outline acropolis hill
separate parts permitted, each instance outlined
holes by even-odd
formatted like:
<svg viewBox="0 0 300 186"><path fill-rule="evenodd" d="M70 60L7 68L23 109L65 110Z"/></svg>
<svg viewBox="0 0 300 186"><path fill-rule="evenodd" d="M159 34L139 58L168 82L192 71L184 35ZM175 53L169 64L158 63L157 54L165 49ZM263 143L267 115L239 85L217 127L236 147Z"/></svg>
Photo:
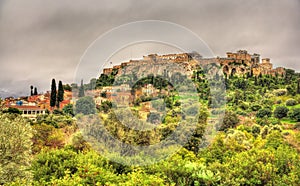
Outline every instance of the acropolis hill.
<svg viewBox="0 0 300 186"><path fill-rule="evenodd" d="M171 54L163 55L151 54L147 56L143 56L143 58L139 60L131 60L128 62L121 63L121 65L117 65L112 68L107 68L103 69L103 74L109 75L115 70L119 71L125 67L132 66L147 64L157 64L157 65L165 63L175 63L183 65L184 69L192 74L193 70L198 66L214 63L220 64L224 74L229 75L242 75L250 73L256 76L261 75L284 75L286 70L282 67L278 67L274 69L272 64L269 58L264 58L260 60L260 54L250 54L245 50L240 50L235 53L231 52L227 52L227 57L204 58L197 53L193 53Z"/></svg>

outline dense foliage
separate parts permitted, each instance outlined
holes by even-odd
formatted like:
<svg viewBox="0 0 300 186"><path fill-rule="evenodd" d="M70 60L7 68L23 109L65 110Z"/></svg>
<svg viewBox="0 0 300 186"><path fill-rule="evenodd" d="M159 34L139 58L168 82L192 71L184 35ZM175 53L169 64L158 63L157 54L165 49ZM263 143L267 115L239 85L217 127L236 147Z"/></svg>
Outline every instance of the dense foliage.
<svg viewBox="0 0 300 186"><path fill-rule="evenodd" d="M30 125L28 121L27 121L19 115L13 114L0 114L0 185L14 181L19 178L26 180L30 179L31 175L29 170L31 159L31 149L32 141L31 143L32 134L32 130Z"/></svg>
<svg viewBox="0 0 300 186"><path fill-rule="evenodd" d="M219 130L206 148L201 148L203 144L203 136L209 120L213 119L210 113L220 113L218 106L222 105L222 95L216 98L210 97L209 82L205 79L204 70L199 69L194 72L193 80L196 85L200 98L200 103L207 106L197 110L197 106L186 98L185 102L180 102L175 91L170 91L171 95L158 97L166 104L167 109L163 116L158 112L150 112L144 116L145 122L156 126L156 130L140 131L131 129L130 124L134 125L145 124L140 121L132 121L131 116L120 110L112 110L113 103L105 101L97 109L91 97L80 97L75 104L75 116L72 105L65 106L64 110L38 117L36 121L27 121L23 119L16 113L9 113L1 106L0 153L7 153L0 156L0 184L19 185L184 185L300 185L300 161L299 157L300 145L300 107L299 75L292 70L287 70L285 76L260 75L256 77L250 74L240 77L232 75L223 77L227 89L226 94L227 105L223 120L218 126ZM199 111L198 121L195 131L188 142L180 150L164 160L142 167L119 164L106 158L99 152L94 150L86 138L78 129L76 121L86 119L87 126L93 121L91 115L96 113L100 116L107 131L121 141L128 144L137 145L152 145L169 136L176 128L180 119L197 115ZM114 72L109 75L102 75L99 79L91 81L93 86L100 87L111 85L114 81ZM142 80L135 85L137 89L145 83L155 83L158 89L166 82L158 83L159 78L150 77ZM137 110L146 102L153 98L145 96L135 102L132 111L134 116L139 117ZM140 154L136 154L134 148L122 153L135 155L137 159L142 158ZM157 99L152 105L158 111L163 110ZM33 159L30 167L28 166L32 155ZM129 126L124 126L121 122L126 122ZM125 77L120 83L127 78L135 77Z"/></svg>

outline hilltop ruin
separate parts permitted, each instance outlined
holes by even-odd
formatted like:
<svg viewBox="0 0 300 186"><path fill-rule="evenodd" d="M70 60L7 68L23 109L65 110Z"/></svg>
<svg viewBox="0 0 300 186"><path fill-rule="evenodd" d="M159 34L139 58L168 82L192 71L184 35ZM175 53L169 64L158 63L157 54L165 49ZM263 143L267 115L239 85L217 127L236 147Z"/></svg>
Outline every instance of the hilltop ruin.
<svg viewBox="0 0 300 186"><path fill-rule="evenodd" d="M121 71L124 67L133 66L140 66L148 64L156 65L169 63L171 62L179 64L183 66L186 72L192 74L193 70L198 66L200 66L214 63L219 64L222 69L224 74L228 75L243 75L249 73L255 76L262 75L284 75L286 70L282 67L278 67L274 69L272 64L269 58L263 58L260 62L260 55L255 53L251 55L245 50L240 50L235 53L231 52L227 52L227 57L204 58L200 55L196 53L190 53L172 54L162 55L152 54L145 56L139 60L131 60L128 62L124 62L111 68L107 68L103 69L103 74L109 75L114 71Z"/></svg>

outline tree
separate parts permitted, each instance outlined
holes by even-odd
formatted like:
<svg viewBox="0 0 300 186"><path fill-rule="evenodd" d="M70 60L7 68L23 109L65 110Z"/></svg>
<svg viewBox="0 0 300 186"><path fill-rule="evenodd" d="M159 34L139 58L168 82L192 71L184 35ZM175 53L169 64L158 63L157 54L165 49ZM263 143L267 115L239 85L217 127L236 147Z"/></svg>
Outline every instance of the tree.
<svg viewBox="0 0 300 186"><path fill-rule="evenodd" d="M68 115L74 116L73 105L71 104L67 104L62 110L65 114L70 114Z"/></svg>
<svg viewBox="0 0 300 186"><path fill-rule="evenodd" d="M152 124L159 124L161 122L161 118L159 113L157 112L150 112L147 116L147 122L150 122Z"/></svg>
<svg viewBox="0 0 300 186"><path fill-rule="evenodd" d="M33 95L38 95L37 86L36 88L35 86Z"/></svg>
<svg viewBox="0 0 300 186"><path fill-rule="evenodd" d="M50 102L50 106L53 107L56 105L56 93L57 95L56 88L56 84L55 79L52 79L51 90Z"/></svg>
<svg viewBox="0 0 300 186"><path fill-rule="evenodd" d="M23 117L15 115L7 114L1 114L0 117L0 185L11 182L19 178L24 179L30 178L30 173L28 170L31 160L31 149L32 141L31 143L32 134L32 130L29 122L26 121Z"/></svg>
<svg viewBox="0 0 300 186"><path fill-rule="evenodd" d="M95 78L93 78L90 80L89 87L90 85L89 89L91 90L95 89L97 81L97 79Z"/></svg>
<svg viewBox="0 0 300 186"><path fill-rule="evenodd" d="M294 99L288 99L286 102L286 106L293 106L297 105L297 101Z"/></svg>
<svg viewBox="0 0 300 186"><path fill-rule="evenodd" d="M85 96L84 89L83 80L81 80L81 87L80 85L79 90L78 97L81 98L79 97L84 97Z"/></svg>
<svg viewBox="0 0 300 186"><path fill-rule="evenodd" d="M224 116L223 121L221 125L219 130L222 131L224 131L230 128L234 128L239 122L239 120L237 116L234 112L230 111L226 111Z"/></svg>
<svg viewBox="0 0 300 186"><path fill-rule="evenodd" d="M87 96L80 98L79 98L76 103L76 110L75 108L76 114L81 113L85 115L91 114L95 114L96 110L96 106L94 101L92 97Z"/></svg>
<svg viewBox="0 0 300 186"><path fill-rule="evenodd" d="M8 109L3 111L3 113L17 114L21 115L22 113L23 112L16 108L9 107Z"/></svg>
<svg viewBox="0 0 300 186"><path fill-rule="evenodd" d="M290 95L295 96L296 95L296 91L294 87L291 85L288 85L286 88L289 96Z"/></svg>
<svg viewBox="0 0 300 186"><path fill-rule="evenodd" d="M261 109L257 112L256 117L261 118L267 117L271 117L272 116L272 112L271 109L267 108L263 108Z"/></svg>
<svg viewBox="0 0 300 186"><path fill-rule="evenodd" d="M65 85L63 85L63 89L67 91L72 91L72 89L71 85L67 84Z"/></svg>
<svg viewBox="0 0 300 186"><path fill-rule="evenodd" d="M106 113L110 112L109 111L112 107L112 102L108 101L103 101L101 104L99 109L101 110L99 111L102 111Z"/></svg>
<svg viewBox="0 0 300 186"><path fill-rule="evenodd" d="M31 85L30 87L31 91L30 95L32 96L33 94L33 86Z"/></svg>
<svg viewBox="0 0 300 186"><path fill-rule="evenodd" d="M279 118L277 119L281 119L285 117L286 117L289 110L287 107L283 106L280 106L276 107L276 108L274 112L274 117Z"/></svg>
<svg viewBox="0 0 300 186"><path fill-rule="evenodd" d="M288 114L288 115L290 118L299 122L300 120L300 108L295 108L291 110Z"/></svg>
<svg viewBox="0 0 300 186"><path fill-rule="evenodd" d="M64 99L64 91L62 83L62 81L59 81L58 89L57 96L57 105L58 109L61 101L62 102Z"/></svg>

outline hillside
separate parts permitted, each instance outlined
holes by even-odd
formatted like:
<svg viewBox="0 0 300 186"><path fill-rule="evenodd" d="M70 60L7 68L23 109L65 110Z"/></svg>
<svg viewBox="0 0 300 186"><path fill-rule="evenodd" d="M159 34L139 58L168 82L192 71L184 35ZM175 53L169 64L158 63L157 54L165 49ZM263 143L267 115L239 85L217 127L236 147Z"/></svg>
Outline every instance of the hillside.
<svg viewBox="0 0 300 186"><path fill-rule="evenodd" d="M24 142L0 140L0 148L6 149L0 152L10 152L8 143L13 144L18 143L24 148L12 155L18 157L25 155L27 162L20 161L17 157L12 161L6 161L12 154L3 154L1 161L0 184L35 185L205 185L298 185L300 181L300 75L291 69L278 68L274 69L268 59L260 61L258 53L251 55L243 50L236 53L228 53L227 58L205 59L198 54L150 55L140 60L132 61L104 70L101 76L88 85L83 85L78 88L85 93L76 99L74 109L75 113L65 110L39 116L35 121L29 121L1 107L1 128L0 137L10 138L6 129L22 122L29 135L21 135ZM13 169L14 162L20 165ZM32 142L32 151L28 150ZM31 161L29 154L33 157Z"/></svg>

